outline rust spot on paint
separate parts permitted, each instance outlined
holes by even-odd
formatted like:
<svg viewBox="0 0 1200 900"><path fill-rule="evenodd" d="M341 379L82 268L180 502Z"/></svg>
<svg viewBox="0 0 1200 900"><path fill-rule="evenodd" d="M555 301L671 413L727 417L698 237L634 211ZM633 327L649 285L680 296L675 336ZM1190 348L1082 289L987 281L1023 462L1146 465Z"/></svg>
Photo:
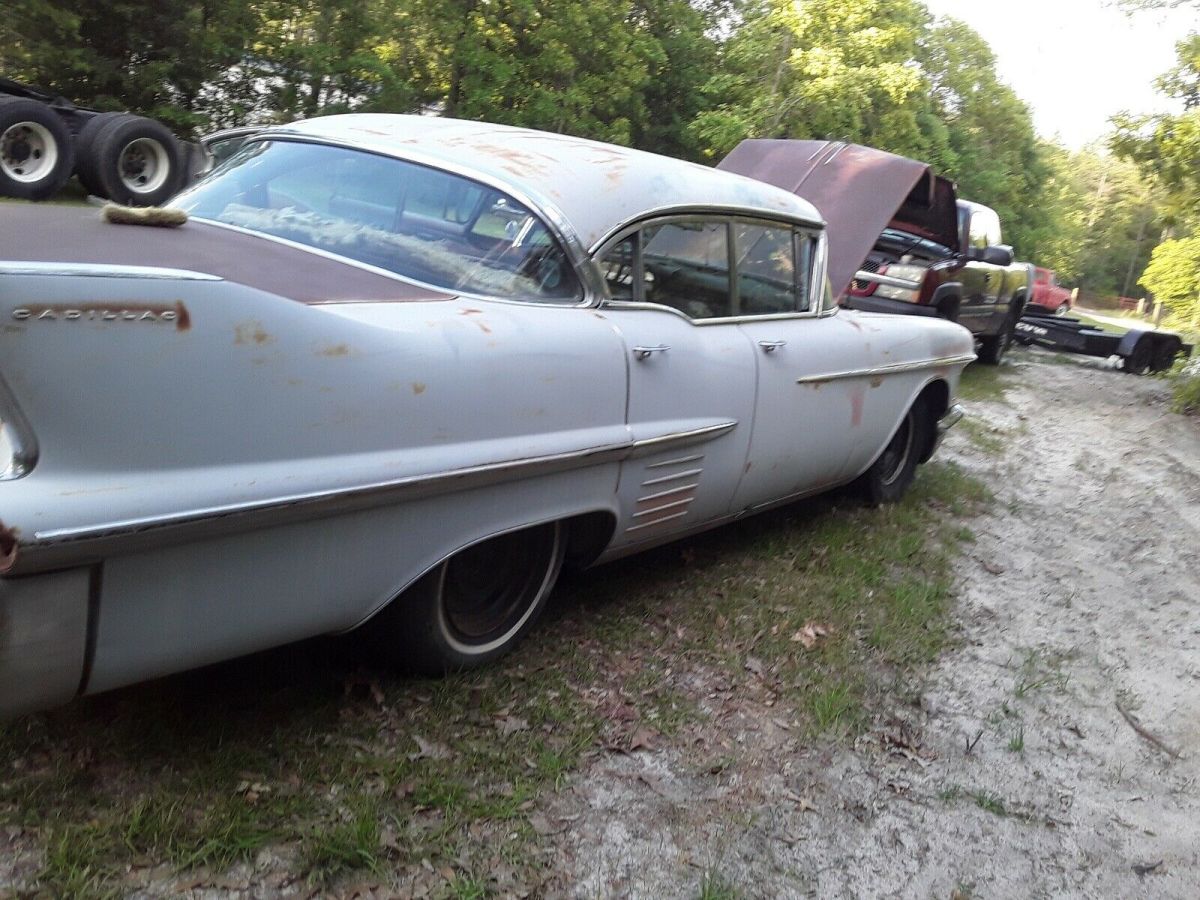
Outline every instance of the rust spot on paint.
<svg viewBox="0 0 1200 900"><path fill-rule="evenodd" d="M870 388L877 388L881 386L883 379L881 376L875 376L870 379Z"/></svg>
<svg viewBox="0 0 1200 900"><path fill-rule="evenodd" d="M860 332L864 331L861 325L854 317L848 317L844 320L847 321L849 325Z"/></svg>
<svg viewBox="0 0 1200 900"><path fill-rule="evenodd" d="M859 385L851 389L851 427L859 427L862 423L863 410L865 398L865 388Z"/></svg>
<svg viewBox="0 0 1200 900"><path fill-rule="evenodd" d="M460 313L460 315L469 315L482 314L482 310L474 308L464 308Z"/></svg>
<svg viewBox="0 0 1200 900"><path fill-rule="evenodd" d="M235 337L234 344L239 345L255 345L261 346L275 342L275 338L265 331L258 320L249 320L235 326Z"/></svg>
<svg viewBox="0 0 1200 900"><path fill-rule="evenodd" d="M413 382L411 385L412 391L414 395L419 395L423 393L426 389L426 384L419 382Z"/></svg>
<svg viewBox="0 0 1200 900"><path fill-rule="evenodd" d="M326 346L320 350L320 355L328 357L342 357L350 355L351 351L350 347L344 343Z"/></svg>

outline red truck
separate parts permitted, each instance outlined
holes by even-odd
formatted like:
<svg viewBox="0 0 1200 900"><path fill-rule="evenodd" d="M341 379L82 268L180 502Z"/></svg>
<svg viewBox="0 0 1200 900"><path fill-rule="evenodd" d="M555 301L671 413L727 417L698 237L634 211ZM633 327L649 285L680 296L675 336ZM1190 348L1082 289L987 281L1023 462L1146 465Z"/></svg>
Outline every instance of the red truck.
<svg viewBox="0 0 1200 900"><path fill-rule="evenodd" d="M1057 283L1054 271L1041 267L1035 267L1035 275L1032 294L1029 305L1042 311L1055 315L1062 316L1070 313L1072 292Z"/></svg>

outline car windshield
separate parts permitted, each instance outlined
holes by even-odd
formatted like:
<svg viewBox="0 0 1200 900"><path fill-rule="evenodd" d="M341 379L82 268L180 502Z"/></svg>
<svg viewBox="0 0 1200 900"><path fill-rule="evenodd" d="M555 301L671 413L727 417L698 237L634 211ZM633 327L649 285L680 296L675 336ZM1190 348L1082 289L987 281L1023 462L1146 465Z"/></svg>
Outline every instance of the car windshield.
<svg viewBox="0 0 1200 900"><path fill-rule="evenodd" d="M378 267L438 288L500 298L541 302L570 302L582 298L582 290L568 258L545 224L524 206L504 193L457 175L405 161L346 148L288 140L255 140L247 143L199 183L176 198L175 205L198 217L278 237Z"/></svg>

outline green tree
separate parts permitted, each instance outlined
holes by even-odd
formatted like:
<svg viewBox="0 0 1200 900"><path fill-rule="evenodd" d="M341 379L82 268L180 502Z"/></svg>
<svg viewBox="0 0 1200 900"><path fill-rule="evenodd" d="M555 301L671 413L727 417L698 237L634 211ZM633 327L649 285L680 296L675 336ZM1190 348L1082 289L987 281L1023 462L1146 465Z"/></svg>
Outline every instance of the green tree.
<svg viewBox="0 0 1200 900"><path fill-rule="evenodd" d="M1200 237L1166 240L1155 247L1149 263L1141 277L1141 283L1149 290L1176 315L1190 322L1192 329L1200 328Z"/></svg>

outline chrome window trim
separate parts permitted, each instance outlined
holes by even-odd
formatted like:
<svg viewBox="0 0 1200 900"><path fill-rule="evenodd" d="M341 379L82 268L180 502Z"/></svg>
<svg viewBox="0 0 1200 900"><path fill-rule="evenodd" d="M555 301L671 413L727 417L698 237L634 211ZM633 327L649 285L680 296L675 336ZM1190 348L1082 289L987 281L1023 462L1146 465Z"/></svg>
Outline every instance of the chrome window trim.
<svg viewBox="0 0 1200 900"><path fill-rule="evenodd" d="M784 217L773 219L747 212L744 207L696 207L678 208L661 218L651 217L641 218L609 234L604 241L597 244L593 254L595 268L603 284L604 298L599 305L603 308L620 309L642 309L671 312L695 326L721 325L763 321L817 318L835 314L836 304L830 311L823 310L819 302L814 303L816 285L824 281L816 273L823 272L827 254L827 239L822 225L813 225L798 218ZM603 256L633 233L639 233L648 226L681 221L692 221L707 214L720 216L727 227L727 242L731 259L734 252L731 228L735 222L768 227L786 226L816 239L817 245L811 263L809 309L793 312L726 316L701 319L693 318L674 307L642 301L612 300L599 263ZM641 242L639 238L635 263L635 285L639 279L641 266ZM736 269L731 265L731 286Z"/></svg>
<svg viewBox="0 0 1200 900"><path fill-rule="evenodd" d="M749 210L745 207L731 204L710 204L706 205L669 205L642 210L635 216L612 228L591 246L589 253L594 260L634 230L643 227L649 222L664 219L700 216L719 216L730 220L737 219L753 224L782 224L818 232L824 232L825 224L822 220L812 220L780 211L774 215L767 211Z"/></svg>
<svg viewBox="0 0 1200 900"><path fill-rule="evenodd" d="M85 277L199 281L224 281L221 276L181 269L147 266L111 264L17 261L2 261L0 265L0 275Z"/></svg>
<svg viewBox="0 0 1200 900"><path fill-rule="evenodd" d="M796 380L796 384L812 384L852 378L877 376L970 363L978 357L973 353L943 357L837 372L804 376Z"/></svg>
<svg viewBox="0 0 1200 900"><path fill-rule="evenodd" d="M519 300L460 292L453 289L429 284L335 254L248 229L241 229L248 233L281 240L291 245L315 251L377 273L436 291L478 300L505 300L536 305L586 308L598 305L604 294L603 280L574 229L556 206L512 183L472 168L443 160L415 149L401 152L385 152L379 149L367 149L350 141L280 130L250 135L243 146L260 141L285 141L329 146L410 163L461 177L501 192L522 204L542 220L554 238L559 241L581 285L583 296L579 301L557 303ZM198 221L213 222L197 216ZM185 191L173 199L179 199Z"/></svg>
<svg viewBox="0 0 1200 900"><path fill-rule="evenodd" d="M78 562L97 560L110 553L289 523L311 518L315 514L332 515L381 506L404 500L493 485L514 479L543 476L599 464L634 459L676 447L684 447L713 440L733 430L738 424L736 419L635 440L628 425L622 425L628 437L620 441L563 452L506 460L363 484L89 525L35 532L30 542L21 542L5 574L52 568Z"/></svg>

